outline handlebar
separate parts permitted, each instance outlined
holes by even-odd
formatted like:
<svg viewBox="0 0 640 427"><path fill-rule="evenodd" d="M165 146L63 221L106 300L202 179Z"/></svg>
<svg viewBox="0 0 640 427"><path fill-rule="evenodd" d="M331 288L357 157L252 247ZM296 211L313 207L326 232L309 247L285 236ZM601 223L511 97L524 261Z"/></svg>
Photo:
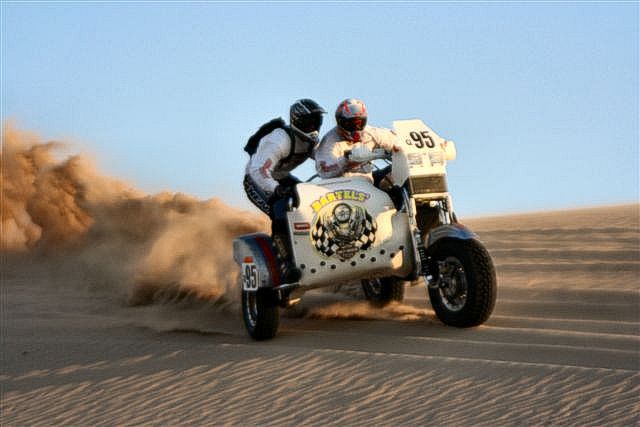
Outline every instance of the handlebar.
<svg viewBox="0 0 640 427"><path fill-rule="evenodd" d="M376 149L372 150L365 146L356 147L351 150L346 150L344 153L345 157L350 161L359 163L363 163L375 160L382 159L390 159L390 153L381 148Z"/></svg>
<svg viewBox="0 0 640 427"><path fill-rule="evenodd" d="M391 160L391 153L388 152L381 148L376 149L372 150L365 146L356 146L353 150L344 150L344 156L350 161L358 163L363 163L381 159L384 160ZM316 173L303 182L310 183L315 179L321 177ZM377 169L377 165L372 165Z"/></svg>

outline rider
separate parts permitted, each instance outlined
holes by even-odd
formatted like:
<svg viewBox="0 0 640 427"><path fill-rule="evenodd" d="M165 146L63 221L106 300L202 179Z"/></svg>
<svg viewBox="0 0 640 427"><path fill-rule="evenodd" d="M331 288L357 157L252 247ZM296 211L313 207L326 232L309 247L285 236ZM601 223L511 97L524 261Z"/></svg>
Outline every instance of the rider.
<svg viewBox="0 0 640 427"><path fill-rule="evenodd" d="M281 120L282 127L277 127L260 139L255 152L251 155L245 170L244 188L248 197L259 209L268 214L272 221L272 233L273 241L283 261L283 275L286 284L298 281L301 273L292 263L291 244L288 234L286 219L287 202L299 180L289 172L309 158L318 142L320 128L326 111L317 103L310 99L300 99L290 106L290 125L286 126Z"/></svg>
<svg viewBox="0 0 640 427"><path fill-rule="evenodd" d="M347 98L338 105L335 115L337 126L332 129L324 136L315 153L316 171L320 177L325 178L360 175L365 176L378 183L382 176L372 177L372 166L370 162L361 163L350 161L346 156L356 143L361 143L371 149L382 148L388 151L400 151L400 146L396 134L389 129L367 126L367 120L368 116L365 104L360 99Z"/></svg>

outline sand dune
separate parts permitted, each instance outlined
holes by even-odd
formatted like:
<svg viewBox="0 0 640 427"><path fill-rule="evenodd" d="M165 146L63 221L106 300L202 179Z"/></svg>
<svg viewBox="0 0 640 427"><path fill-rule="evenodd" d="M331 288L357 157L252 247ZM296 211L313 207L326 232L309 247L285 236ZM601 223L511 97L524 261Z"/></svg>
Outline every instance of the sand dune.
<svg viewBox="0 0 640 427"><path fill-rule="evenodd" d="M3 256L2 297L2 425L191 425L195 424L270 425L382 424L389 425L638 425L640 421L640 235L638 205L466 220L478 232L495 258L500 290L494 314L484 326L462 330L444 326L435 318L422 287L409 288L404 303L379 310L346 295L317 292L307 294L300 306L285 313L278 338L259 344L248 339L235 308L202 299L185 297L160 304L132 307L122 297L94 289L79 276L66 272L66 284L51 269L60 265L51 258L27 254Z"/></svg>
<svg viewBox="0 0 640 427"><path fill-rule="evenodd" d="M80 155L60 161L52 154L58 144L41 142L36 136L5 129L2 151L2 251L0 255L0 425L5 426L60 425L459 425L513 426L532 425L621 426L640 425L640 206L630 205L470 219L465 222L479 234L494 258L498 276L498 300L492 317L481 327L466 329L447 328L435 318L423 286L408 287L405 302L382 309L371 308L356 292L313 291L304 296L301 304L283 313L279 335L269 342L253 342L244 331L237 301L237 270L230 256L233 236L266 228L264 218L233 209L218 200L202 201L180 194L144 195L125 184L100 175Z"/></svg>

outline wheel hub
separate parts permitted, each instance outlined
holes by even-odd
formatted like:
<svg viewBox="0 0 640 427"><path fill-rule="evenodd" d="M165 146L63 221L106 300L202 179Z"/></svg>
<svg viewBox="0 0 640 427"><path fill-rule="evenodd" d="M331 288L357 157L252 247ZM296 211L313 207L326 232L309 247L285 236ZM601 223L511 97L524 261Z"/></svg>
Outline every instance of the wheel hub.
<svg viewBox="0 0 640 427"><path fill-rule="evenodd" d="M257 304L257 292L252 292L246 291L246 303L245 308L248 320L251 326L255 327L256 325L258 313Z"/></svg>
<svg viewBox="0 0 640 427"><path fill-rule="evenodd" d="M455 257L450 256L443 261L438 261L439 276L438 285L443 304L451 311L458 311L462 309L466 303L468 287L465 272L462 263Z"/></svg>
<svg viewBox="0 0 640 427"><path fill-rule="evenodd" d="M373 279L368 281L369 292L370 291L373 295L371 296L378 296L381 294L382 290L382 284L380 279Z"/></svg>

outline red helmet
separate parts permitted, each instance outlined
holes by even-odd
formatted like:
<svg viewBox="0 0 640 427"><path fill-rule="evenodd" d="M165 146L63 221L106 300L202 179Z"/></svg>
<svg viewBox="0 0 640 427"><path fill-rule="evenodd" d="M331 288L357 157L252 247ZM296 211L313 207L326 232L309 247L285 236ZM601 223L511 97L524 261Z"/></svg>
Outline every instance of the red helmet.
<svg viewBox="0 0 640 427"><path fill-rule="evenodd" d="M338 107L335 114L338 132L339 132L341 136L350 141L356 142L361 140L361 132L367 124L367 112L365 104L360 100L352 98L348 98L341 102Z"/></svg>

